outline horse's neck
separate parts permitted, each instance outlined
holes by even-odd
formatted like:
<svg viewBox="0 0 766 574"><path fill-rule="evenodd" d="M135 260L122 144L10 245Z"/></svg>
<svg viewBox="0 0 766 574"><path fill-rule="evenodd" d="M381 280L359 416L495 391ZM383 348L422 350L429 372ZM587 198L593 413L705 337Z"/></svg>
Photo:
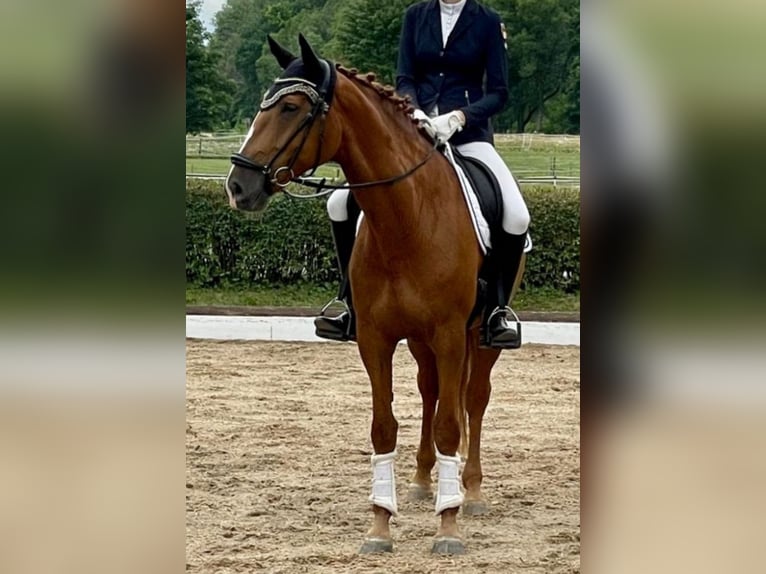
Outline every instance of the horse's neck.
<svg viewBox="0 0 766 574"><path fill-rule="evenodd" d="M345 90L345 96L338 94L338 107L342 113L343 133L342 142L336 157L350 184L363 183L386 179L403 174L412 168L428 154L429 148L407 121L402 112L384 107L390 105L374 94L365 94L359 86L354 85L352 89ZM419 183L429 169L433 160L429 160L428 164L395 184L358 189L354 194L374 234L384 235L387 241L395 240L397 235L410 236L416 228L423 208L423 194L416 192Z"/></svg>

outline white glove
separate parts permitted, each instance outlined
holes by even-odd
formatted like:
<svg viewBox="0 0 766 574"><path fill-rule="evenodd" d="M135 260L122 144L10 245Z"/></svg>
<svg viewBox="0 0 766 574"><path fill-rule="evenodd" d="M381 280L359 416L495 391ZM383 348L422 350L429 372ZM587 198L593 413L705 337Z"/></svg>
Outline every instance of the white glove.
<svg viewBox="0 0 766 574"><path fill-rule="evenodd" d="M430 124L436 132L435 137L442 143L446 143L457 131L461 131L465 122L463 114L456 110L446 114L442 114L430 120Z"/></svg>
<svg viewBox="0 0 766 574"><path fill-rule="evenodd" d="M421 109L417 108L412 112L411 117L415 120L419 122L430 122L430 117Z"/></svg>
<svg viewBox="0 0 766 574"><path fill-rule="evenodd" d="M436 130L432 123L433 118L427 115L422 109L416 109L412 112L411 116L413 120L417 121L420 128L423 128L432 140L436 141L438 135Z"/></svg>

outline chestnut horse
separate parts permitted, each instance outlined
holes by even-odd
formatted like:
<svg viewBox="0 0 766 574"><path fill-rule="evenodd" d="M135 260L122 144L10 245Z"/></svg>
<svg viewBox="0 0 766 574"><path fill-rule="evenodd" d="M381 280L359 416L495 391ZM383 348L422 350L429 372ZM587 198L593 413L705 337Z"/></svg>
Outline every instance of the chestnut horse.
<svg viewBox="0 0 766 574"><path fill-rule="evenodd" d="M362 75L321 59L300 35L301 58L297 58L268 37L271 50L284 71L266 95L241 151L232 157L233 166L225 184L231 207L248 210L264 210L269 198L298 175L334 159L341 166L364 216L351 258L349 274L356 314L358 351L370 378L372 393L373 494L373 522L360 552L392 551L389 519L397 510L393 462L398 424L392 410L392 358L398 342L405 338L418 366L417 382L422 398L422 427L415 474L408 493L416 499L433 497L431 471L439 460L436 511L441 517L432 552L447 554L465 552L456 519L461 505L467 515L486 512L481 490L480 440L482 420L490 395L490 372L501 351L479 348L478 323L468 324L477 298L477 280L483 258L455 172L408 116L413 107L390 88L376 83L372 74ZM462 475L464 494L459 485L459 448L467 436L467 458Z"/></svg>

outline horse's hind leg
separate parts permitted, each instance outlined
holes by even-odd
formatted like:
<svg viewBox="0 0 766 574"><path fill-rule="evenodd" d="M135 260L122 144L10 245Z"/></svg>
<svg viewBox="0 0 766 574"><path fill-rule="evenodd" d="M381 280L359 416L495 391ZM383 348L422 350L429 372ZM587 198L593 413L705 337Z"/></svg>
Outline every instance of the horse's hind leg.
<svg viewBox="0 0 766 574"><path fill-rule="evenodd" d="M389 527L389 518L397 512L396 489L394 471L394 462L398 425L392 410L393 395L392 382L392 359L397 341L386 341L376 334L374 329L359 329L358 344L361 357L371 381L373 409L371 437L375 453L372 457L373 477L373 484L371 500L373 504L373 522L359 553L391 552L393 548Z"/></svg>
<svg viewBox="0 0 766 574"><path fill-rule="evenodd" d="M472 331L468 334L471 339L472 368L466 391L465 406L468 417L469 430L468 455L463 471L463 484L465 488L465 498L463 506L464 515L477 515L484 514L487 510L487 506L481 494L482 473L480 453L480 443L483 418L491 392L490 373L500 354L500 350L478 348L478 335L476 331Z"/></svg>
<svg viewBox="0 0 766 574"><path fill-rule="evenodd" d="M425 344L408 340L408 346L418 365L417 381L422 400L422 412L421 435L418 451L416 456L417 468L409 488L408 495L411 500L431 500L433 496L431 473L436 460L433 436L433 422L438 394L438 377L434 355L430 348Z"/></svg>

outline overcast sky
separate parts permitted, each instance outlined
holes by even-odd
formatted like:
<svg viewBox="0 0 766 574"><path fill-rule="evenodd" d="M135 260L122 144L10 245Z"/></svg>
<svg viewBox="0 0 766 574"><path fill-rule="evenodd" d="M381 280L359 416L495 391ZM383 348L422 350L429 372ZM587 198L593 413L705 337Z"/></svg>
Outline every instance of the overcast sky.
<svg viewBox="0 0 766 574"><path fill-rule="evenodd" d="M213 31L213 20L215 15L221 8L225 4L226 0L202 0L201 7L201 21L208 31Z"/></svg>

